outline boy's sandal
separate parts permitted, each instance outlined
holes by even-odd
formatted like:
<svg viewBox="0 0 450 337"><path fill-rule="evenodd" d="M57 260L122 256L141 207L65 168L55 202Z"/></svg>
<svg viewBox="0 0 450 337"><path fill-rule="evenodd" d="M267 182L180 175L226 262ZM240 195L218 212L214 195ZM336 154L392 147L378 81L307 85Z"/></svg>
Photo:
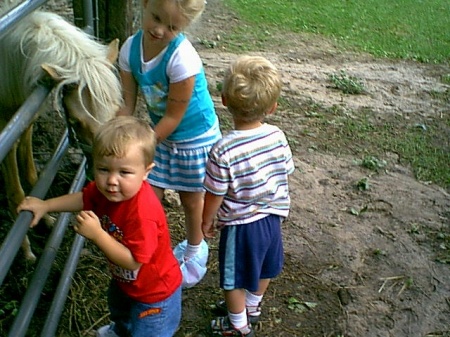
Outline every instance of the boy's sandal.
<svg viewBox="0 0 450 337"><path fill-rule="evenodd" d="M229 320L228 316L223 317L218 317L211 321L211 331L213 336L236 336L255 337L255 333L252 328L251 324L248 325L246 330L248 330L246 333L234 327Z"/></svg>

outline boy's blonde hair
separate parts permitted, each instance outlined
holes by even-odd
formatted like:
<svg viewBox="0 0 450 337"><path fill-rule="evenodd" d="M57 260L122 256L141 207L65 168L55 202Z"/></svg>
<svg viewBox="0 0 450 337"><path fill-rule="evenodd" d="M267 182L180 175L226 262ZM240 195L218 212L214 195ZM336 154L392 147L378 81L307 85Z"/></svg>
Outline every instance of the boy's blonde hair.
<svg viewBox="0 0 450 337"><path fill-rule="evenodd" d="M251 56L245 55L237 58L230 66L226 72L223 84L222 94L225 100L228 109L232 115L238 118L242 121L249 122L260 120L270 111L277 101L281 91L281 78L277 69L270 61L263 57L259 56Z"/></svg>
<svg viewBox="0 0 450 337"><path fill-rule="evenodd" d="M138 118L131 116L119 116L110 120L101 126L94 136L93 147L93 157L94 161L99 158L111 156L121 158L126 155L129 146L136 146L140 147L144 160L145 167L153 163L155 151L157 143L156 136L154 132L147 122Z"/></svg>

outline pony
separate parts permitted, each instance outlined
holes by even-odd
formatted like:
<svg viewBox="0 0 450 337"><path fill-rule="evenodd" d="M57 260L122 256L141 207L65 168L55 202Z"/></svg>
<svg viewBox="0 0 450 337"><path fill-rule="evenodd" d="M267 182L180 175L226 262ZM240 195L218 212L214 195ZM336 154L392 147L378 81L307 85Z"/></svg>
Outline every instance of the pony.
<svg viewBox="0 0 450 337"><path fill-rule="evenodd" d="M5 127L14 114L37 85L40 78L48 75L56 82L53 90L55 110L60 111L65 108L67 119L79 142L91 146L94 132L103 124L113 117L122 104L122 94L120 81L114 65L118 55L118 39L107 45L102 43L56 14L43 11L34 11L18 22L10 32L0 39L0 131ZM21 175L30 186L34 186L37 181L37 172L34 162L32 146L32 122L1 163L1 167L9 210L12 215L17 216L17 207L25 196L20 179ZM33 262L36 258L31 249L28 237L24 238L22 248L26 259Z"/></svg>

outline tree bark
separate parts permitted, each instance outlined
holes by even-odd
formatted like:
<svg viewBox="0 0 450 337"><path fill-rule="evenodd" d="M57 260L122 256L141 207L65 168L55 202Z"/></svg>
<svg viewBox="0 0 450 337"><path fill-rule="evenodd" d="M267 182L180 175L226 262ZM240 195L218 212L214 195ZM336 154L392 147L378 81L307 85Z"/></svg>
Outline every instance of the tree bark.
<svg viewBox="0 0 450 337"><path fill-rule="evenodd" d="M97 0L98 8L94 8L95 0L92 0L94 23L93 21L94 34L99 38L106 43L108 43L118 37L121 45L125 40L125 39L133 33L133 8L132 1L122 0L109 1L107 0ZM80 28L84 28L88 23L84 21L83 14L83 0L73 0L73 8L75 20L75 24Z"/></svg>

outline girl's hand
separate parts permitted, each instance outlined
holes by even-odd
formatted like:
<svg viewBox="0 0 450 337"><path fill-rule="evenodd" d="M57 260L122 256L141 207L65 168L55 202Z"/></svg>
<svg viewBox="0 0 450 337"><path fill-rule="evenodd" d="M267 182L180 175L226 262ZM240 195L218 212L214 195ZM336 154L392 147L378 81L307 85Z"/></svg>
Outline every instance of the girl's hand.
<svg viewBox="0 0 450 337"><path fill-rule="evenodd" d="M76 217L77 223L74 227L75 232L81 235L90 240L92 240L104 232L103 231L99 219L93 211L81 211Z"/></svg>
<svg viewBox="0 0 450 337"><path fill-rule="evenodd" d="M37 225L39 221L48 211L48 209L46 201L40 199L35 197L27 196L21 203L17 208L17 212L26 211L31 211L33 214L33 218L30 227L33 227Z"/></svg>
<svg viewBox="0 0 450 337"><path fill-rule="evenodd" d="M203 234L205 237L210 239L215 237L216 233L215 229L214 222L202 222L202 230Z"/></svg>

